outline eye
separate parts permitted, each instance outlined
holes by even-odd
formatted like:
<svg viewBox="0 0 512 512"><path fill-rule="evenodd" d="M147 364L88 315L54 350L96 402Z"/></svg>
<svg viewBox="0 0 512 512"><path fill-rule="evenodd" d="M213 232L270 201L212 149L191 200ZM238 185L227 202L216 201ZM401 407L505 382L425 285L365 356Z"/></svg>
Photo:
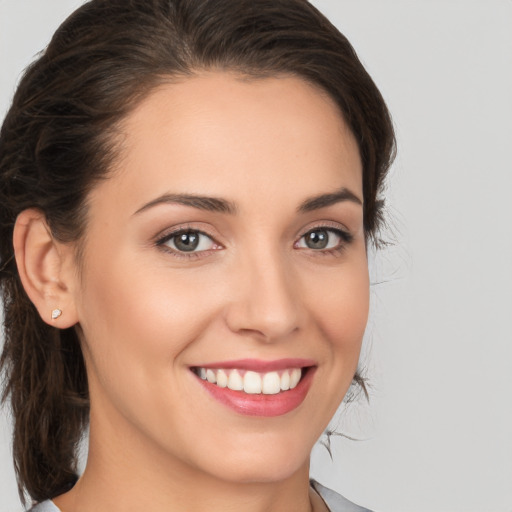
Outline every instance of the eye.
<svg viewBox="0 0 512 512"><path fill-rule="evenodd" d="M301 248L315 250L321 250L325 251L331 250L342 249L345 243L350 242L352 238L350 234L339 229L329 228L316 228L309 231L300 238L296 245L297 248Z"/></svg>
<svg viewBox="0 0 512 512"><path fill-rule="evenodd" d="M166 236L162 239L158 241L158 245L165 246L175 251L185 253L190 253L206 251L218 248L219 247L211 237L197 230L188 229L175 232Z"/></svg>

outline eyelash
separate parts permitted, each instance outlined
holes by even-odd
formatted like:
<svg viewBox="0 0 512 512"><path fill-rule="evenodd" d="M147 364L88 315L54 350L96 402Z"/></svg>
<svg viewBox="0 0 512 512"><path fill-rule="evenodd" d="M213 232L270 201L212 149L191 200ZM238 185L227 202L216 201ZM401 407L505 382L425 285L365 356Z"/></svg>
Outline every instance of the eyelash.
<svg viewBox="0 0 512 512"><path fill-rule="evenodd" d="M169 233L168 233L157 239L156 244L161 250L171 254L175 257L190 260L197 259L205 256L212 251L219 250L222 246L215 241L214 237L197 228L189 227L181 227ZM199 251L193 251L187 252L174 249L165 245L168 242L183 234L197 234L209 238L217 247L214 249Z"/></svg>
<svg viewBox="0 0 512 512"><path fill-rule="evenodd" d="M164 235L156 240L156 246L177 258L181 258L190 260L204 257L212 251L218 250L223 247L215 241L214 237L197 228L189 227L180 227L180 228ZM323 224L311 228L304 232L294 244L294 248L301 250L308 249L316 256L340 255L353 240L353 235L346 231L339 228ZM180 251L164 245L182 234L197 234L209 238L216 247L215 248L199 251ZM296 245L309 234L313 233L316 231L324 231L330 234L334 234L340 238L340 242L334 247L327 249L322 249L300 248Z"/></svg>
<svg viewBox="0 0 512 512"><path fill-rule="evenodd" d="M299 240L295 242L294 247L306 236L317 231L324 231L330 234L334 234L339 237L340 241L336 246L329 249L321 249L317 250L309 248L304 248L309 250L315 256L338 256L342 254L353 240L353 235L347 231L342 229L338 225L336 227L324 224L320 224L309 229L300 236Z"/></svg>

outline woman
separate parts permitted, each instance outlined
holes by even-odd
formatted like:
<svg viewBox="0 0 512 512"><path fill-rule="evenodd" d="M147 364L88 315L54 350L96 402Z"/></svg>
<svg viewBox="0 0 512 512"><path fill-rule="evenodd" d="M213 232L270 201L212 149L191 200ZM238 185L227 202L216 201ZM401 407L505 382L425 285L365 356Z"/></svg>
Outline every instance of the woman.
<svg viewBox="0 0 512 512"><path fill-rule="evenodd" d="M5 303L5 345L2 362L15 421L14 454L21 492L27 491L39 511L141 510L364 510L308 479L309 453L357 375L357 364L368 311L367 245L376 239L382 215L378 195L393 155L394 139L390 118L381 96L345 38L305 0L92 0L80 8L59 28L43 55L28 69L19 87L0 134L1 224L1 280ZM76 476L76 449L87 424L89 428L89 456L83 476Z"/></svg>

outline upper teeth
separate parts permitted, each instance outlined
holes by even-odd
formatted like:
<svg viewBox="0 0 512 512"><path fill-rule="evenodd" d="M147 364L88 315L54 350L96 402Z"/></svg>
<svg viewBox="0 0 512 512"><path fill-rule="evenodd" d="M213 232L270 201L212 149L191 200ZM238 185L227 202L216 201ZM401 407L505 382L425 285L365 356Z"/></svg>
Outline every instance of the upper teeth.
<svg viewBox="0 0 512 512"><path fill-rule="evenodd" d="M212 369L198 368L196 372L200 378L221 387L226 387L232 390L239 391L243 391L249 394L276 394L280 392L295 388L300 380L303 372L298 368L288 369L281 372L273 371L265 373L260 373L252 371L217 369Z"/></svg>

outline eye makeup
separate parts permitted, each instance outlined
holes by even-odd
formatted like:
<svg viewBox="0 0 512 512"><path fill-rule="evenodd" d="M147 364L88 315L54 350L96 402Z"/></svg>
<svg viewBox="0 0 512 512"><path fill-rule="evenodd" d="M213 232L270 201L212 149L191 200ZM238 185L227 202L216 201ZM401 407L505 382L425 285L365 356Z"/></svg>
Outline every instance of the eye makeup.
<svg viewBox="0 0 512 512"><path fill-rule="evenodd" d="M217 242L215 238L205 231L191 225L183 225L157 237L155 244L158 248L178 258L193 259L208 257L212 252L224 249L223 245ZM346 230L340 228L339 224L323 222L308 228L293 244L293 248L299 250L305 250L315 255L327 256L332 255L337 255L344 251L347 245L353 241L353 235Z"/></svg>
<svg viewBox="0 0 512 512"><path fill-rule="evenodd" d="M301 250L307 250L315 256L319 256L340 255L346 248L354 240L354 236L346 229L341 229L340 224L326 221L322 221L313 226L309 226L306 232L303 233L294 245L295 248Z"/></svg>
<svg viewBox="0 0 512 512"><path fill-rule="evenodd" d="M224 247L220 244L209 234L199 229L189 226L181 226L157 238L155 245L160 249L178 258L191 259L196 259L208 256L213 251L222 250Z"/></svg>

